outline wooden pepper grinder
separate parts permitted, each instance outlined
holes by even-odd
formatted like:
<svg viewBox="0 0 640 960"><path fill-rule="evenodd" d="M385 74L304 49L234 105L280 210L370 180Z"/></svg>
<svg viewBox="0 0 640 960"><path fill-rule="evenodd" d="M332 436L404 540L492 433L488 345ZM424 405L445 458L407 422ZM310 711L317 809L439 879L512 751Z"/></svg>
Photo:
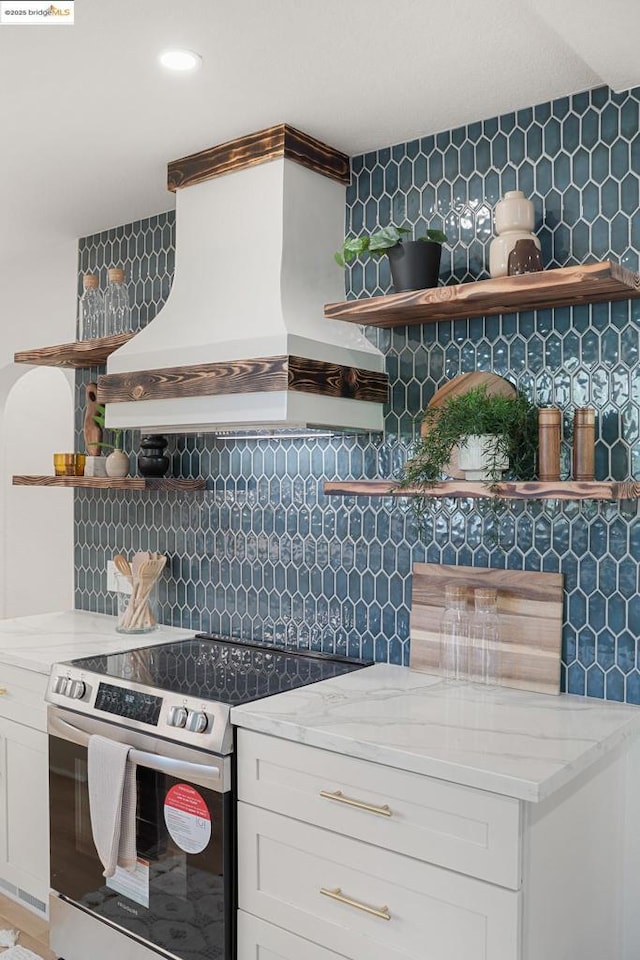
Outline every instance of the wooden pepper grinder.
<svg viewBox="0 0 640 960"><path fill-rule="evenodd" d="M560 475L561 411L555 408L539 408L538 415L539 451L538 458L538 476L541 481L559 481Z"/></svg>
<svg viewBox="0 0 640 960"><path fill-rule="evenodd" d="M595 410L591 408L576 408L574 415L573 464L573 478L578 481L589 481L595 479Z"/></svg>
<svg viewBox="0 0 640 960"><path fill-rule="evenodd" d="M103 438L103 432L101 427L95 422L94 417L98 411L97 392L97 383L88 383L85 388L86 398L86 406L84 422L84 434L86 451L89 456L95 457L100 456L100 444Z"/></svg>

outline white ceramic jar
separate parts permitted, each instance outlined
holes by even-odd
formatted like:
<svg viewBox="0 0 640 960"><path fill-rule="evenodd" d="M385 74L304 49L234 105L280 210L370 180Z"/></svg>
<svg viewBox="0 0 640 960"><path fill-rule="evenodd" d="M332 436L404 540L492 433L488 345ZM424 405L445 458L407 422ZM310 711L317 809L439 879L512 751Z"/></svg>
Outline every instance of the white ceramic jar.
<svg viewBox="0 0 640 960"><path fill-rule="evenodd" d="M522 191L507 191L504 196L496 205L494 213L494 222L498 236L491 241L489 252L489 271L492 278L507 276L509 255L519 239L532 239L540 251L540 240L532 233L535 222L534 203L530 200L526 199Z"/></svg>
<svg viewBox="0 0 640 960"><path fill-rule="evenodd" d="M509 466L509 460L497 447L498 439L493 435L470 435L458 445L458 465L466 481L495 481L499 474Z"/></svg>
<svg viewBox="0 0 640 960"><path fill-rule="evenodd" d="M494 213L494 220L496 232L500 235L508 231L523 231L530 234L534 227L534 205L532 201L525 198L523 191L507 191L504 196L496 205Z"/></svg>

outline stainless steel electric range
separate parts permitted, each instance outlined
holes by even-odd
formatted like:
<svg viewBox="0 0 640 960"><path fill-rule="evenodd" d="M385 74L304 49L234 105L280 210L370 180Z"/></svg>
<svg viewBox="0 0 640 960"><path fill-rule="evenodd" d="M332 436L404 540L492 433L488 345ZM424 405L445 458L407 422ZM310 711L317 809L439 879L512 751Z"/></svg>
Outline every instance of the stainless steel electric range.
<svg viewBox="0 0 640 960"><path fill-rule="evenodd" d="M234 960L235 866L233 735L228 714L233 706L353 671L369 664L360 660L278 648L200 634L192 639L53 665L47 694L49 743L51 867L51 947L63 960L158 960L158 956L187 960ZM87 760L89 739L94 733L132 746L129 758L135 765L137 790L137 863L134 873L118 869L107 881L93 842L90 817Z"/></svg>

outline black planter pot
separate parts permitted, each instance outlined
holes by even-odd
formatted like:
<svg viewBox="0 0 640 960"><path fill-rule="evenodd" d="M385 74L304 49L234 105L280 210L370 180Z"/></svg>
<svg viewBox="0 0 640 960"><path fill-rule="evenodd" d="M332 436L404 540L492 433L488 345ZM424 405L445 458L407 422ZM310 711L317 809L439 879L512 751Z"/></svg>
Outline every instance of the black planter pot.
<svg viewBox="0 0 640 960"><path fill-rule="evenodd" d="M395 292L425 289L438 286L442 247L440 243L427 240L401 242L387 251L389 259L393 284Z"/></svg>
<svg viewBox="0 0 640 960"><path fill-rule="evenodd" d="M159 435L150 435L148 436L143 436L140 443L141 449L137 460L139 473L144 477L163 477L169 468L170 458L162 453L168 442L166 437Z"/></svg>

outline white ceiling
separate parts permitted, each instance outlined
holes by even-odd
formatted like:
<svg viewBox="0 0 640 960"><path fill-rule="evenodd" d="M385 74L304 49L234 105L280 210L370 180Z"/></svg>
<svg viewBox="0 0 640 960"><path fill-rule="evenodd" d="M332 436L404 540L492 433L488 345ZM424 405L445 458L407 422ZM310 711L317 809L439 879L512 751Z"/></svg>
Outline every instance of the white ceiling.
<svg viewBox="0 0 640 960"><path fill-rule="evenodd" d="M171 208L174 198L165 191L167 161L284 120L352 155L609 82L629 86L640 83L640 60L633 49L640 30L640 4L635 0L611 0L606 11L594 0L522 0L518 4L491 0L264 0L76 0L76 23L73 27L0 26L0 182L2 186L0 257L52 241L86 234ZM172 44L198 50L205 60L202 69L192 76L168 75L156 65L157 52Z"/></svg>

